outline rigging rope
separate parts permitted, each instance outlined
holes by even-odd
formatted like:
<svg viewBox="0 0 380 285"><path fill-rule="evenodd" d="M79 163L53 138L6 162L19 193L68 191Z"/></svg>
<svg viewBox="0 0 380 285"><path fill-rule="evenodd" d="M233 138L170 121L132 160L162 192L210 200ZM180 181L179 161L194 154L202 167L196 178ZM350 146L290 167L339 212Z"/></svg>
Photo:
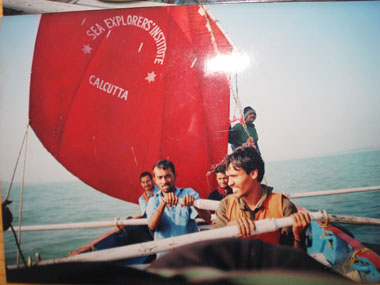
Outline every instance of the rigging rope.
<svg viewBox="0 0 380 285"><path fill-rule="evenodd" d="M365 282L366 280L366 272L361 270L356 270L354 267L354 263L363 264L362 260L358 257L358 253L360 253L370 251L368 248L362 248L354 251L351 257L344 263L343 262L342 269L341 267L344 276L348 276L349 270L356 271L359 273L359 276L362 282Z"/></svg>
<svg viewBox="0 0 380 285"><path fill-rule="evenodd" d="M257 147L253 140L253 139L248 130L244 117L243 109L239 98L238 89L238 78L237 80L238 75L237 70L234 72L235 76L235 90L234 90L232 82L232 77L231 73L229 76L230 86L230 93L231 93L233 97L235 102L235 106L240 114L241 118L243 118L242 123L243 128L248 137L251 141L255 148L256 149ZM216 40L210 22L210 17L213 18L209 13L204 7L202 4L199 4L200 10L201 8L204 12L207 23L207 28L210 34L211 41L215 50L216 54L219 55L219 49L218 51ZM224 36L226 37L233 47L234 50L238 50L237 49L221 27L219 27ZM267 185L268 183L266 177L264 176L264 180ZM213 21L217 24L217 19Z"/></svg>
<svg viewBox="0 0 380 285"><path fill-rule="evenodd" d="M29 120L26 127L26 129L22 142L17 158L16 162L12 176L9 187L8 188L6 195L4 200L8 200L13 183L15 174L17 169L18 164L21 154L26 138L28 134L29 122Z"/></svg>
<svg viewBox="0 0 380 285"><path fill-rule="evenodd" d="M243 111L239 97L238 92L237 74L237 71L235 74L235 87L236 91L234 92L233 88L231 86L231 90L235 103L235 104L239 112L241 117L243 118L242 123L242 125L248 137L248 138L252 138L249 133L248 130L246 123L244 119L244 115Z"/></svg>
<svg viewBox="0 0 380 285"><path fill-rule="evenodd" d="M230 84L230 90L233 96L236 105L240 114L240 115L243 119L243 127L246 133L249 138L252 138L249 133L247 127L247 126L244 120L244 116L240 101L238 94L237 79L237 72L235 72L235 87L236 91L234 93L234 90L232 86L232 84ZM211 41L215 50L216 54L219 55L219 52L215 38L214 33L211 26L209 17L210 17L209 13L207 11L204 7L203 5L199 5L201 9L205 12L205 16L207 23L207 28L210 34ZM222 32L226 38L230 38L225 35L225 32L221 29ZM231 42L231 44L235 50L236 48ZM231 74L230 77L230 82L232 81L231 78Z"/></svg>
<svg viewBox="0 0 380 285"><path fill-rule="evenodd" d="M24 150L24 161L21 187L20 196L19 220L19 230L21 226L22 203L23 198L24 180L26 161L27 147L27 143L29 124L29 119L26 126L26 128L25 133L23 138L19 152L17 157L15 166L13 171L12 176L4 201L8 200L12 189L13 183L23 148ZM20 260L20 255L22 259L25 266L26 266L26 262L21 250L20 244L21 232L22 231L18 230L18 235L16 235L16 234L12 225L13 224L10 224L15 240L18 249L17 254L17 263L19 266ZM25 143L25 148L24 146Z"/></svg>
<svg viewBox="0 0 380 285"><path fill-rule="evenodd" d="M27 146L28 138L28 127L27 127L25 135L25 139L24 158L23 169L22 174L22 178L20 194L20 198L19 215L19 229L21 228L22 214L23 197L24 187L24 181L26 165ZM20 246L21 246L21 230L19 230L18 233L18 239L17 239ZM19 265L20 258L20 254L21 250L20 249L17 253L17 265Z"/></svg>
<svg viewBox="0 0 380 285"><path fill-rule="evenodd" d="M18 249L18 253L19 253L23 261L25 268L27 265L25 259L22 253L20 245L18 241L17 236L14 229L12 225L10 225L11 229L15 239L16 244Z"/></svg>
<svg viewBox="0 0 380 285"><path fill-rule="evenodd" d="M205 15L205 17L207 22L206 27L210 34L212 44L215 51L217 55L219 55L219 51L217 45L215 37L211 26L208 13L207 14L206 10L203 5L199 5L200 7L200 9L202 9Z"/></svg>

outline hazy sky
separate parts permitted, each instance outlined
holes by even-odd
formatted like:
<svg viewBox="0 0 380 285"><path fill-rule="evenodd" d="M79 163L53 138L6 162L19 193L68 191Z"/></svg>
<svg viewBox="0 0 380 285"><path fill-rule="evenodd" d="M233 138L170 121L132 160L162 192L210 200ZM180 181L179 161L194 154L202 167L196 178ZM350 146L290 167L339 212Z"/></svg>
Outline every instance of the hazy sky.
<svg viewBox="0 0 380 285"><path fill-rule="evenodd" d="M239 94L243 106L250 105L257 111L256 127L259 133L259 144L265 159L270 160L315 156L363 148L380 146L380 113L377 109L380 105L380 82L379 77L380 55L380 2L327 2L325 3L288 3L232 5L228 7L216 6L210 9L238 48L250 55L251 63L248 69L238 75Z"/></svg>
<svg viewBox="0 0 380 285"><path fill-rule="evenodd" d="M250 66L238 73L238 90L242 106L251 105L257 112L256 126L259 134L259 143L264 159L268 161L316 156L370 148L380 149L380 82L379 77L380 55L380 2L352 2L282 3L218 5L208 7L238 49L249 57ZM3 18L1 22L0 47L0 180L10 180L27 122L30 70L39 16L13 16ZM42 147L30 129L26 180L31 181L62 180L73 179ZM230 112L237 112L233 104Z"/></svg>

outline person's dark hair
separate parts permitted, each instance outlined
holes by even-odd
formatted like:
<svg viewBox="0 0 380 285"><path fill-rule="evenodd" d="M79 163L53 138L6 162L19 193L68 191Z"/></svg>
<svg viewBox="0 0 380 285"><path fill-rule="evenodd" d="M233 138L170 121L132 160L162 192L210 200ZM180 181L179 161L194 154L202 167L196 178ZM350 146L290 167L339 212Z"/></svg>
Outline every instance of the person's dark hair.
<svg viewBox="0 0 380 285"><path fill-rule="evenodd" d="M152 169L153 169L153 172L156 167L160 169L165 169L163 170L170 168L172 171L174 175L176 175L175 173L175 169L174 165L171 161L167 160L161 160L157 162L156 162Z"/></svg>
<svg viewBox="0 0 380 285"><path fill-rule="evenodd" d="M152 174L151 173L146 171L146 172L141 173L140 177L140 181L143 177L147 176L151 177L149 178L152 179Z"/></svg>
<svg viewBox="0 0 380 285"><path fill-rule="evenodd" d="M239 147L235 149L233 153L229 154L225 159L225 164L228 169L230 164L235 168L241 168L245 170L247 174L254 170L258 169L258 181L261 182L264 176L265 171L264 166L264 162L261 157L258 153L253 147L249 146L242 146L244 147Z"/></svg>
<svg viewBox="0 0 380 285"><path fill-rule="evenodd" d="M217 165L215 169L214 168L214 172L215 174L220 173L225 174L226 170L226 165L222 163L222 164Z"/></svg>

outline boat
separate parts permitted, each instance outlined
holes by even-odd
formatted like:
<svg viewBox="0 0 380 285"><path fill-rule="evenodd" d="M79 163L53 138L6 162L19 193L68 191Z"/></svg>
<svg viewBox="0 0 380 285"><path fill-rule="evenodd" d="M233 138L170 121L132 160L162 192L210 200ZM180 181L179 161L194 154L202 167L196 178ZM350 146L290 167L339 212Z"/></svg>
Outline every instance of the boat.
<svg viewBox="0 0 380 285"><path fill-rule="evenodd" d="M327 221L312 221L310 228L307 232L307 244L306 249L308 254L320 263L346 277L358 282L378 283L380 279L380 256L362 244L354 238L352 234L336 223L331 224ZM152 240L146 225L140 225L136 226L128 226L117 228L85 246L71 253L70 256L129 245L131 245L142 241L138 238L136 241L136 233L143 232L144 242ZM149 264L156 259L154 255L146 255L120 260L116 263L127 266ZM307 210L305 209L299 207L299 210Z"/></svg>
<svg viewBox="0 0 380 285"><path fill-rule="evenodd" d="M142 224L137 225L120 226L89 244L73 252L66 258L54 260L36 261L29 270L24 268L7 267L13 281L23 282L25 277L14 277L22 273L30 278L35 275L35 271L47 274L55 267L66 264L70 266L79 266L78 272L82 272L81 263L91 267L103 260L108 262L104 269L108 266L137 269L143 272L152 273L152 268L146 267L156 260L156 253L170 249L174 251L186 251L180 248L194 243L194 250L199 250L199 244L203 241L202 247L209 247L219 240L228 243L232 241L224 238L238 236L237 227L233 226L175 237L153 242L152 237L146 225ZM344 221L347 217L330 216L326 213L309 213L314 220L306 232L306 252L295 250L289 247L293 252L284 253L283 259L287 260L289 253L294 254L306 263L299 266L306 272L319 272L319 280L333 276L334 272L348 279L336 279L333 284L344 284L349 279L359 283L377 283L380 279L380 256L359 242L346 230L334 222L329 223L329 219L337 221ZM287 217L279 219L271 219L256 221L256 232L259 233L273 230L273 226L279 227L291 225L291 217ZM61 279L63 273L58 277L35 277L34 282L57 282L70 280L75 283L79 280L73 272L67 272L65 279ZM165 268L161 272L153 267L153 272L160 277L167 276L167 270L171 271L171 275L183 273L177 268ZM195 263L189 268L206 267L206 270L221 269L217 266L218 262L207 264L209 263L199 264ZM287 262L277 262L273 269L282 270L289 270ZM251 267L251 275L267 269L263 265L258 267ZM208 279L204 276L206 283L216 277L212 273ZM280 253L285 246L277 246ZM219 278L228 278L219 272ZM190 285L194 280L187 276ZM277 247L274 245L266 245L259 246ZM305 259L307 255L314 259ZM325 218L318 221L318 217ZM202 203L207 204L207 199ZM205 250L210 253L210 248ZM279 253L276 258L281 258ZM378 226L380 221L376 220ZM159 283L164 281L159 279Z"/></svg>
<svg viewBox="0 0 380 285"><path fill-rule="evenodd" d="M380 279L380 256L356 240L351 233L337 223L329 223L328 218L323 221L312 221L311 225L307 232L307 243L306 250L309 255L325 266L357 282L362 282L377 283ZM150 241L147 227L143 225L137 226L128 226L117 229L94 241L84 247L73 252L71 256L83 253L130 245L137 243L135 239L135 232L145 231L147 239L143 241ZM147 255L136 258L131 258L118 261L125 265L148 264L154 260L154 255ZM215 204L205 208L210 208L215 209ZM298 210L307 210L298 206ZM324 214L328 217L327 213Z"/></svg>
<svg viewBox="0 0 380 285"><path fill-rule="evenodd" d="M157 159L165 157L182 162L183 153L191 153L187 161L178 164L179 179L178 183L200 189L201 196L205 198L214 185L214 179L208 175L211 165L217 164L227 152L227 135L231 86L229 73L222 70L206 72L203 68L209 63L208 59L223 55L232 55L234 50L230 40L202 6L179 6L154 8L81 12L62 14L46 14L41 17L32 70L29 117L31 126L48 151L72 173L95 189L113 197L136 203L140 193L126 191L140 187L134 178L143 171L150 168ZM325 265L361 281L379 282L380 257L335 226L313 221L308 253ZM145 225L119 227L71 254L77 256L91 252L131 245L150 239ZM155 258L154 254L116 261L125 265L149 264ZM142 124L152 136L147 141L141 129ZM196 179L187 169L196 164ZM175 78L191 78L188 82L171 80ZM136 57L146 51L140 61L136 65ZM193 101L204 108L192 108ZM114 54L114 58L105 58L104 54ZM120 49L121 43L125 45L125 49ZM170 65L169 58L176 63ZM61 59L57 63L57 53ZM182 94L179 99L175 94Z"/></svg>

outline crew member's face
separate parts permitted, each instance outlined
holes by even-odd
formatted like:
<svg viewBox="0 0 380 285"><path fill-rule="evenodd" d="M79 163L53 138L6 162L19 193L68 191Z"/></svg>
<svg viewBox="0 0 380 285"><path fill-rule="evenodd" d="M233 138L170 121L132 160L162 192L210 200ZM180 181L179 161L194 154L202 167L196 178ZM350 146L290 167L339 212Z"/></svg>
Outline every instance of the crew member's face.
<svg viewBox="0 0 380 285"><path fill-rule="evenodd" d="M154 186L153 184L153 180L147 175L147 176L142 177L140 180L141 185L144 190L149 192L153 190Z"/></svg>
<svg viewBox="0 0 380 285"><path fill-rule="evenodd" d="M219 186L224 189L227 187L228 187L228 176L223 173L216 173L216 179Z"/></svg>
<svg viewBox="0 0 380 285"><path fill-rule="evenodd" d="M249 123L253 123L256 118L256 115L252 113L250 114L246 117L245 123L246 121L247 125Z"/></svg>
<svg viewBox="0 0 380 285"><path fill-rule="evenodd" d="M241 168L236 168L236 169L230 164L227 169L226 171L226 175L227 175L229 179L228 184L232 189L233 191L233 195L238 198L241 198L249 195L251 191L255 190L254 189L254 182L257 177L257 170L252 171L250 174L247 174L245 170Z"/></svg>
<svg viewBox="0 0 380 285"><path fill-rule="evenodd" d="M172 192L174 192L175 188L175 176L170 168L166 169L156 168L155 167L153 171L154 176L154 180L156 184L161 191L165 193Z"/></svg>

